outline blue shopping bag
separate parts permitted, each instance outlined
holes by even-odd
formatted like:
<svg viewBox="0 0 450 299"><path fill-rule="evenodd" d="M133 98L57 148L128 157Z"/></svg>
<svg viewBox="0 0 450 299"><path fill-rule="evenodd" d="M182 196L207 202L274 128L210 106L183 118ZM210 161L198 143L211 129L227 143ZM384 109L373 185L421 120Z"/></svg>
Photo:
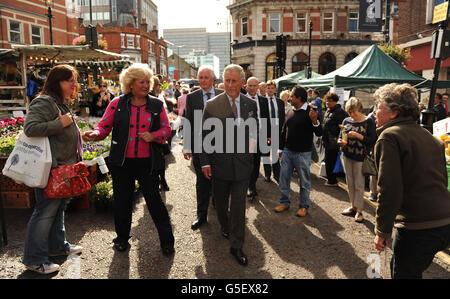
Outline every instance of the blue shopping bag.
<svg viewBox="0 0 450 299"><path fill-rule="evenodd" d="M338 154L337 160L334 167L333 172L334 173L344 173L344 170L341 159L342 153L342 151L339 151Z"/></svg>

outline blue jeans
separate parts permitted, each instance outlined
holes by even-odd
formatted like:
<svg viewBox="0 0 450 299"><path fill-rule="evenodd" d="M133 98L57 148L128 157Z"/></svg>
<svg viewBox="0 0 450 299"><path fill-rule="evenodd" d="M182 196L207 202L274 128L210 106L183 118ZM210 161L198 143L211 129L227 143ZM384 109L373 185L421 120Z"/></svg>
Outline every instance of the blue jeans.
<svg viewBox="0 0 450 299"><path fill-rule="evenodd" d="M49 199L44 197L44 189L35 188L35 193L36 205L28 224L24 252L24 256L22 262L26 265L35 265L49 262L48 257L49 254L61 254L70 250L70 245L66 240L64 221L64 211L69 199Z"/></svg>
<svg viewBox="0 0 450 299"><path fill-rule="evenodd" d="M304 208L309 209L310 201L311 178L310 176L311 152L294 152L284 148L282 155L279 186L280 192L280 203L288 207L290 206L290 183L294 168L297 170L299 176L300 194L300 199L299 208Z"/></svg>

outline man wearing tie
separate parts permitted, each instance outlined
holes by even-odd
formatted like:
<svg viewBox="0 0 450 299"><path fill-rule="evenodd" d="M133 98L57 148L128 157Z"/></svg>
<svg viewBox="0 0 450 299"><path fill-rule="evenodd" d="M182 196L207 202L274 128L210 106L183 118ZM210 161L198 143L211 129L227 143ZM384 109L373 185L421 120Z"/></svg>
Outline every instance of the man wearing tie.
<svg viewBox="0 0 450 299"><path fill-rule="evenodd" d="M268 102L266 97L260 96L258 95L259 83L258 79L255 77L251 77L247 79L246 89L247 93L246 96L251 99L257 104L259 129L260 129L260 137L264 137L266 136L261 136L262 132L261 127L263 119L266 124L265 128L267 131L270 127L266 121L270 119L268 107ZM248 192L247 196L252 200L256 197L257 193L256 188L256 182L258 178L259 174L261 158L261 152L258 140L258 146L257 151L254 156L253 170L250 178Z"/></svg>
<svg viewBox="0 0 450 299"><path fill-rule="evenodd" d="M268 106L270 118L270 125L273 126L274 125L278 127L277 133L280 141L281 136L281 129L284 123L285 115L284 102L280 99L276 97L276 83L271 80L267 82L267 92ZM280 163L278 159L270 162L269 157L266 157L269 163L264 163L265 181L270 182L271 173L273 168L273 175L275 180L279 183L280 171ZM270 145L272 140L271 131L272 130L268 130L268 145ZM276 158L277 153L271 155Z"/></svg>
<svg viewBox="0 0 450 299"><path fill-rule="evenodd" d="M192 157L194 167L196 174L196 186L197 208L197 217L191 226L192 230L196 230L203 224L207 222L207 215L211 190L211 181L205 178L202 172L200 161L201 148L196 148L201 140L201 119L206 101L223 92L223 90L215 89L213 86L215 79L214 69L210 65L205 65L199 67L198 77L199 84L201 88L193 93L189 93L186 98L186 104L184 112L184 121L189 122L188 126L182 126L185 128L190 128L190 134L184 134L183 152L184 158L188 160Z"/></svg>
<svg viewBox="0 0 450 299"><path fill-rule="evenodd" d="M241 265L247 265L248 261L242 250L245 233L245 215L246 193L253 168L253 155L256 150L258 129L257 112L257 106L255 102L239 92L245 82L245 74L241 66L232 64L226 67L223 74L225 89L225 93L218 95L206 103L203 116L203 141L204 151L201 156L202 171L207 179L212 179L213 189L213 195L215 199L218 218L222 228L222 235L230 240L230 252ZM214 145L206 143L211 141L214 140ZM217 136L212 140L211 135Z"/></svg>

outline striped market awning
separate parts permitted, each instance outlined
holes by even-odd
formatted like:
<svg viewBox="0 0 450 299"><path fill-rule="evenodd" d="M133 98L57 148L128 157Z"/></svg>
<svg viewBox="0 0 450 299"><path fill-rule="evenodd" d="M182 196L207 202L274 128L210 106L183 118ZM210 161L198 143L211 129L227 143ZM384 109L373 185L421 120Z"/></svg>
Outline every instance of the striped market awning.
<svg viewBox="0 0 450 299"><path fill-rule="evenodd" d="M117 60L113 61L77 61L75 62L75 66L84 67L88 67L86 66L93 67L107 68L116 67L121 67L123 68L128 66L132 64L132 62L127 60Z"/></svg>

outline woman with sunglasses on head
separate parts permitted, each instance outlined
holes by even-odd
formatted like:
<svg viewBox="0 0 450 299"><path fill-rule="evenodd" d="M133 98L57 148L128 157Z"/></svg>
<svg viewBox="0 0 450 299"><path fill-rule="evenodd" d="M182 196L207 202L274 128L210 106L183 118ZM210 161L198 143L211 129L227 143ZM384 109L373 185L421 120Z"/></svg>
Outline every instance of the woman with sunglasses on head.
<svg viewBox="0 0 450 299"><path fill-rule="evenodd" d="M78 72L70 65L59 65L52 68L49 72L42 91L39 96L31 102L24 125L24 133L29 137L48 137L50 145L52 158L52 168L65 164L74 164L81 160L81 138L79 130L72 118L68 105L68 100L78 91ZM58 255L70 255L80 253L83 247L69 244L66 240L64 221L64 210L69 199L64 198L56 199L44 198L44 189L34 188L36 204L27 228L23 261L27 269L43 274L59 271L60 266L49 261L48 257Z"/></svg>
<svg viewBox="0 0 450 299"><path fill-rule="evenodd" d="M94 94L93 99L93 103L92 108L93 110L91 115L93 116L102 117L111 100L113 99L113 95L108 91L108 83L106 80L102 80L100 84L100 92L96 94Z"/></svg>

